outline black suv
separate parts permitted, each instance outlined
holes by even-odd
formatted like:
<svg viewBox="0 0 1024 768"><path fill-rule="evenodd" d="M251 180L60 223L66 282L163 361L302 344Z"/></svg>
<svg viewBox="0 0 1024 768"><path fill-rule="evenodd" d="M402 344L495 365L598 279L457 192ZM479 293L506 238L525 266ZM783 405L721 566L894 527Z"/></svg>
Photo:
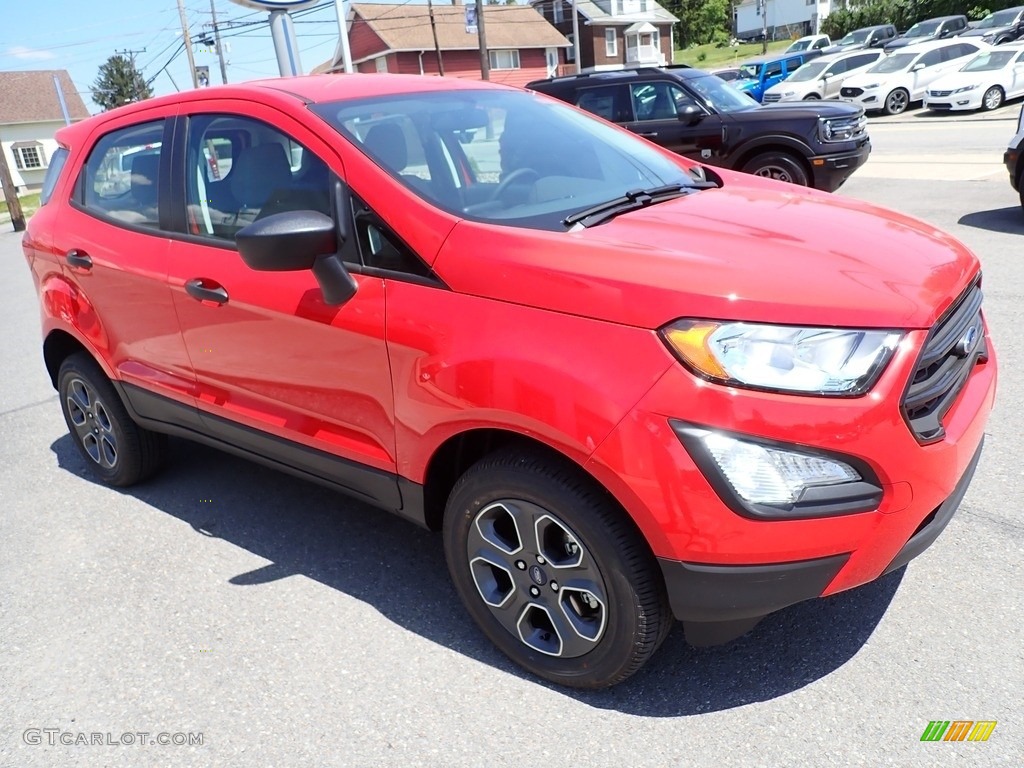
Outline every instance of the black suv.
<svg viewBox="0 0 1024 768"><path fill-rule="evenodd" d="M886 43L884 47L885 52L888 53L899 48L922 42L943 39L959 35L968 29L968 21L966 16L962 15L938 17L917 22L897 38Z"/></svg>
<svg viewBox="0 0 1024 768"><path fill-rule="evenodd" d="M997 45L1018 40L1024 35L1024 6L1018 6L991 13L971 28L961 34L960 37L981 37L985 43Z"/></svg>
<svg viewBox="0 0 1024 768"><path fill-rule="evenodd" d="M662 146L697 161L828 191L835 190L867 160L871 148L863 111L858 105L823 101L776 104L761 106L712 74L687 67L671 67L607 71L536 81L526 87L559 98L626 128Z"/></svg>

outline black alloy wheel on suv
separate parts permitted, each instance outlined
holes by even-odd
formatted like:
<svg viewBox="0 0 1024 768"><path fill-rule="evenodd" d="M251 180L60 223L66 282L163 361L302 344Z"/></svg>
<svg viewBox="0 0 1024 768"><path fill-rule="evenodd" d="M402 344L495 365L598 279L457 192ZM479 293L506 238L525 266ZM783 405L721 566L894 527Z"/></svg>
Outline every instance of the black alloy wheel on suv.
<svg viewBox="0 0 1024 768"><path fill-rule="evenodd" d="M712 74L688 67L630 69L592 73L531 82L527 88L561 99L626 128L662 146L699 162L833 192L867 160L871 148L862 108L836 101L812 101L762 106Z"/></svg>

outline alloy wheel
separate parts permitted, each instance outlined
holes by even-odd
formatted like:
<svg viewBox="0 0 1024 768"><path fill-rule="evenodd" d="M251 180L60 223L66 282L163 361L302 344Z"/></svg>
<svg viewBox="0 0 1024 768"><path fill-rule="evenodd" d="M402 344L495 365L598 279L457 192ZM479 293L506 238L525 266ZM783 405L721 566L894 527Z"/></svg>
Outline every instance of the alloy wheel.
<svg viewBox="0 0 1024 768"><path fill-rule="evenodd" d="M70 381L67 389L66 402L67 413L78 438L88 456L101 467L108 470L115 468L118 458L118 446L113 424L107 409L92 387L81 378L76 377Z"/></svg>

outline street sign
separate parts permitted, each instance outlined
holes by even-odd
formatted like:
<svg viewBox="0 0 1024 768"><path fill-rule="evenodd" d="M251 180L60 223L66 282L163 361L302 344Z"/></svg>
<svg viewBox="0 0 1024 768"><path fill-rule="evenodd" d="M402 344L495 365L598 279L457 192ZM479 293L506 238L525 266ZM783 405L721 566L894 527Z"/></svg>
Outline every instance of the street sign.
<svg viewBox="0 0 1024 768"><path fill-rule="evenodd" d="M283 10L284 11L294 11L313 6L317 4L321 0L230 0L239 5L256 10L271 11Z"/></svg>

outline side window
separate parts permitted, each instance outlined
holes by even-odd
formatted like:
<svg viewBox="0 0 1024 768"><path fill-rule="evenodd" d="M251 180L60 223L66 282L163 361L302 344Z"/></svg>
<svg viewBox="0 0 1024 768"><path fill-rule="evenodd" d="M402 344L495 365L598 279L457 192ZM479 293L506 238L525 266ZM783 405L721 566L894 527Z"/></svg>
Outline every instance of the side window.
<svg viewBox="0 0 1024 768"><path fill-rule="evenodd" d="M877 52L873 53L865 54L854 56L847 60L847 71L870 65L878 61L881 54Z"/></svg>
<svg viewBox="0 0 1024 768"><path fill-rule="evenodd" d="M782 62L772 62L765 65L764 74L765 79L781 75L783 71Z"/></svg>
<svg viewBox="0 0 1024 768"><path fill-rule="evenodd" d="M675 119L677 115L676 103L671 84L663 82L656 82L652 83L640 83L631 85L630 90L635 114L638 121L647 121Z"/></svg>
<svg viewBox="0 0 1024 768"><path fill-rule="evenodd" d="M298 210L314 210L330 215L330 174L325 163L293 139L270 125L247 117L224 115L201 115L190 118L187 143L186 174L186 223L189 233L233 241L237 232L249 223L276 213Z"/></svg>
<svg viewBox="0 0 1024 768"><path fill-rule="evenodd" d="M40 193L40 205L46 205L50 199L63 169L69 153L64 147L59 147L54 154L52 158L48 169L46 173Z"/></svg>
<svg viewBox="0 0 1024 768"><path fill-rule="evenodd" d="M352 204L360 256L363 266L422 277L431 277L430 269L358 198L352 198Z"/></svg>
<svg viewBox="0 0 1024 768"><path fill-rule="evenodd" d="M1024 52L1023 52L1015 59L1015 64L1020 63L1024 63Z"/></svg>
<svg viewBox="0 0 1024 768"><path fill-rule="evenodd" d="M670 85L669 88L672 94L677 113L690 106L698 106L697 102L691 94L676 85Z"/></svg>
<svg viewBox="0 0 1024 768"><path fill-rule="evenodd" d="M825 69L826 70L821 74L833 77L847 71L850 59L836 61Z"/></svg>
<svg viewBox="0 0 1024 768"><path fill-rule="evenodd" d="M159 120L116 130L102 137L93 148L80 177L76 202L88 212L122 223L155 228L159 226L159 172L165 121Z"/></svg>
<svg viewBox="0 0 1024 768"><path fill-rule="evenodd" d="M575 105L614 123L626 123L634 120L634 115L630 105L631 100L626 86L622 84L602 87L588 88L579 92Z"/></svg>
<svg viewBox="0 0 1024 768"><path fill-rule="evenodd" d="M930 51L922 55L916 64L923 64L925 68L937 65L944 60L943 56L943 52L948 50L950 47L944 47Z"/></svg>

